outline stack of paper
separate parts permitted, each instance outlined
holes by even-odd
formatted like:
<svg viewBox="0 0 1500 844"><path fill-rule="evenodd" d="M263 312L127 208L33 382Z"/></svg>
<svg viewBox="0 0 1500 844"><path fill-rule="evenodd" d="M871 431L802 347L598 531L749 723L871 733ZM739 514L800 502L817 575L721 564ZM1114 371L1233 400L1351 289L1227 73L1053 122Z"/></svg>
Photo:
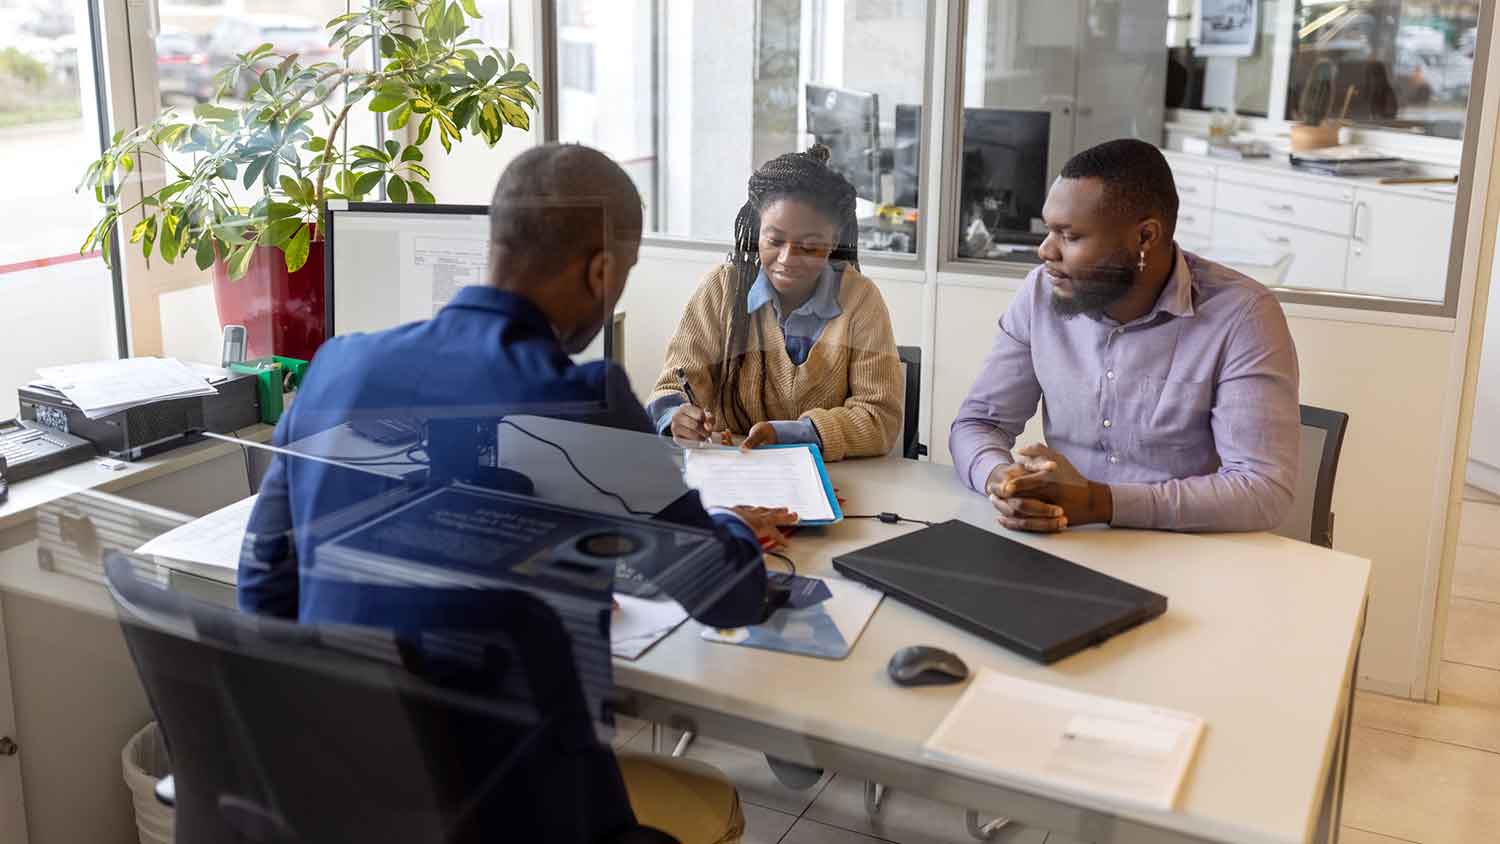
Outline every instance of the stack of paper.
<svg viewBox="0 0 1500 844"><path fill-rule="evenodd" d="M754 506L788 508L805 524L831 523L842 518L823 466L819 452L815 446L786 446L756 449L748 452L726 448L690 449L686 451L684 478L687 484L698 490L705 507Z"/></svg>
<svg viewBox="0 0 1500 844"><path fill-rule="evenodd" d="M1204 728L1204 720L1191 714L1076 692L982 669L923 748L927 756L989 778L1037 784L1164 811L1172 810Z"/></svg>
<svg viewBox="0 0 1500 844"><path fill-rule="evenodd" d="M252 496L162 534L135 549L137 554L161 557L190 564L196 566L233 571L237 569L249 520L259 496Z"/></svg>
<svg viewBox="0 0 1500 844"><path fill-rule="evenodd" d="M155 401L217 394L217 390L200 374L175 358L142 357L41 368L37 370L39 376L49 385L60 392L91 420Z"/></svg>

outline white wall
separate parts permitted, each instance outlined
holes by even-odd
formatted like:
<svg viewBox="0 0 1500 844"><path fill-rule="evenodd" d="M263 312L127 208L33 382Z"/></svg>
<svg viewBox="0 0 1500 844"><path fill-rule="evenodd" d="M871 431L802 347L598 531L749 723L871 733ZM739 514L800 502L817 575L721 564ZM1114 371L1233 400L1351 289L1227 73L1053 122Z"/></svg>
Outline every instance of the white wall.
<svg viewBox="0 0 1500 844"><path fill-rule="evenodd" d="M1467 478L1469 483L1500 496L1500 286L1494 286L1490 293L1472 431ZM1492 278L1500 278L1500 250L1497 250Z"/></svg>

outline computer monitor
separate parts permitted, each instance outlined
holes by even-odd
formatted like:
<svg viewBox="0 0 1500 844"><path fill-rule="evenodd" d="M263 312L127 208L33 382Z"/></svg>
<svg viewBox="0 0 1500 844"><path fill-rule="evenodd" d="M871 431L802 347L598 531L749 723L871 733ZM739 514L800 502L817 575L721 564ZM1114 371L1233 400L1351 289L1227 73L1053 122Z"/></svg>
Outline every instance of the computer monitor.
<svg viewBox="0 0 1500 844"><path fill-rule="evenodd" d="M488 207L483 205L364 203L329 201L325 235L325 304L328 335L380 331L405 323L430 318L463 286L486 283L489 237ZM621 344L615 341L615 320L609 320L593 346L575 358L582 360L606 357L619 361Z"/></svg>
<svg viewBox="0 0 1500 844"><path fill-rule="evenodd" d="M893 204L904 207L916 207L918 203L918 192L920 163L921 105L899 104L895 108L894 144L893 153Z"/></svg>
<svg viewBox="0 0 1500 844"><path fill-rule="evenodd" d="M880 202L880 147L878 97L873 93L809 83L806 87L807 131L832 151L829 166L849 180L859 196L874 202Z"/></svg>
<svg viewBox="0 0 1500 844"><path fill-rule="evenodd" d="M1033 220L1040 220L1047 190L1048 156L1050 141L1050 112L967 107L964 111L960 220L965 231L978 216L995 242L1040 243L1044 236L1033 231Z"/></svg>

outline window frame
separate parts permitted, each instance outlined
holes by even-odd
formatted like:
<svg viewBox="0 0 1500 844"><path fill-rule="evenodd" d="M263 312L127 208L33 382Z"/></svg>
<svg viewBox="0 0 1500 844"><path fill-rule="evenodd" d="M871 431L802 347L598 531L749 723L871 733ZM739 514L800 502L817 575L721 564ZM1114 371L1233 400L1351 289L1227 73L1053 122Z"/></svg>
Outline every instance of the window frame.
<svg viewBox="0 0 1500 844"><path fill-rule="evenodd" d="M908 270L925 268L928 245L926 219L932 204L933 186L928 183L928 164L932 146L929 133L934 105L925 99L933 80L935 48L934 39L938 7L948 0L924 0L926 11L924 23L921 140L918 161L918 223L916 227L915 251L910 253L864 251L860 256L860 264L875 267ZM560 22L558 14L559 0L532 0L541 31L543 79L560 80ZM665 60L661 39L661 22L665 10L662 0L650 0L653 20L651 44L654 72L651 94L655 112L652 124L653 140L661 158L662 124L670 105L661 97L662 64ZM648 232L642 236L642 246L677 248L699 251L729 249L732 244L728 235L721 239L684 236ZM542 89L542 142L553 143L560 141L558 110L560 98L559 86L543 84ZM656 167L657 195L665 194L665 167ZM823 0L802 0L820 9ZM652 220L658 228L662 221Z"/></svg>

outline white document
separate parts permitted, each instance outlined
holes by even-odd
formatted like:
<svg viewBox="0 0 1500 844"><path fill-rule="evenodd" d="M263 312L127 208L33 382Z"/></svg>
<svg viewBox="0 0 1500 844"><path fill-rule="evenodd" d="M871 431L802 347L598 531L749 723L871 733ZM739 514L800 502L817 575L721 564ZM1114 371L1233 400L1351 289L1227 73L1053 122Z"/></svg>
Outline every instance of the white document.
<svg viewBox="0 0 1500 844"><path fill-rule="evenodd" d="M738 449L703 448L686 450L684 478L687 484L699 491L705 507L755 506L788 508L803 521L831 521L834 517L833 508L812 451L806 448L784 448L758 449L743 453Z"/></svg>
<svg viewBox="0 0 1500 844"><path fill-rule="evenodd" d="M175 358L142 357L41 368L37 370L39 376L73 403L91 420L142 404L158 400L217 394L217 390L202 375Z"/></svg>
<svg viewBox="0 0 1500 844"><path fill-rule="evenodd" d="M620 609L613 611L611 622L611 649L614 656L634 661L656 643L674 630L687 619L688 614L680 604L670 600L654 601L616 593L614 598Z"/></svg>
<svg viewBox="0 0 1500 844"><path fill-rule="evenodd" d="M409 233L401 236L402 266L411 277L401 286L401 318L406 321L432 318L464 286L484 284L488 253L488 240L484 237L441 236Z"/></svg>
<svg viewBox="0 0 1500 844"><path fill-rule="evenodd" d="M1029 782L1151 809L1171 811L1204 729L1204 720L1191 714L1076 692L981 669L949 714L924 745L925 756L1003 782Z"/></svg>
<svg viewBox="0 0 1500 844"><path fill-rule="evenodd" d="M258 496L252 496L178 527L147 542L135 551L142 555L150 555L202 565L212 568L237 570L239 560L250 517Z"/></svg>

